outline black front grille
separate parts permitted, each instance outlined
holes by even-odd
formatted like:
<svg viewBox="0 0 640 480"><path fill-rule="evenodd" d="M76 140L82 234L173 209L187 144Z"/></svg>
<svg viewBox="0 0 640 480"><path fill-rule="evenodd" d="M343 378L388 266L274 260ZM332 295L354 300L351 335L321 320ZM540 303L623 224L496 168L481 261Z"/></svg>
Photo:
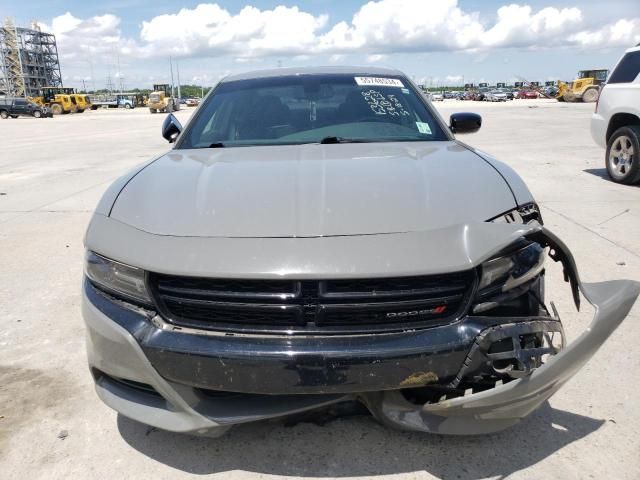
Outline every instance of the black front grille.
<svg viewBox="0 0 640 480"><path fill-rule="evenodd" d="M424 327L450 322L459 317L466 309L475 279L474 271L468 271L441 275L367 279L313 280L254 280L218 279L149 274L149 283L160 312L171 323L181 326L226 331L272 333L331 333L385 331Z"/></svg>

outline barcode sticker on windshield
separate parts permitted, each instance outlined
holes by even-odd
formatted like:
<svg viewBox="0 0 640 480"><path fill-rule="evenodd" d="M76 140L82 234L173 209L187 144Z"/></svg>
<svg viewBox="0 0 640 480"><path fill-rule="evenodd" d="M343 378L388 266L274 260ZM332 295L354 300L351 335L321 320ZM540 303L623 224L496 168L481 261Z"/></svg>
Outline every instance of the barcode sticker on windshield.
<svg viewBox="0 0 640 480"><path fill-rule="evenodd" d="M391 78L373 77L354 77L357 85L364 86L380 86L393 87L404 88L403 84L400 80Z"/></svg>
<svg viewBox="0 0 640 480"><path fill-rule="evenodd" d="M416 122L416 125L418 129L419 133L426 134L431 134L432 132L428 123L418 122Z"/></svg>

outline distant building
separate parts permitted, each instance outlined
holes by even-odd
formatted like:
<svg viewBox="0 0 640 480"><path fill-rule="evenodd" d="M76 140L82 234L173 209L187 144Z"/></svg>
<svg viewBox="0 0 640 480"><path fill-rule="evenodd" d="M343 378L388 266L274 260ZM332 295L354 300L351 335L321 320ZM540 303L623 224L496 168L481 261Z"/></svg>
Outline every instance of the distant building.
<svg viewBox="0 0 640 480"><path fill-rule="evenodd" d="M0 26L0 95L7 95L23 97L37 96L40 88L47 86L63 87L55 36L41 31L39 26L34 22L31 29L14 26L11 20L7 19L4 24Z"/></svg>

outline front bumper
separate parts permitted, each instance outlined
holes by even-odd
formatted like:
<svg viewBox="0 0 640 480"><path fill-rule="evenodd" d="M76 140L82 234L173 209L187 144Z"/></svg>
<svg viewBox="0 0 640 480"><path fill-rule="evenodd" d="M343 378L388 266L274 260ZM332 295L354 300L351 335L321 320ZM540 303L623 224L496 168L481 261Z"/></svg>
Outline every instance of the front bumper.
<svg viewBox="0 0 640 480"><path fill-rule="evenodd" d="M89 363L95 378L98 395L108 405L128 417L163 429L182 432L218 434L235 424L296 413L348 400L360 400L382 423L405 429L450 434L477 434L493 432L515 424L543 403L583 366L627 315L640 291L640 283L629 281L616 281L584 285L579 281L570 252L553 236L557 258L562 260L577 296L577 288L596 310L592 323L581 336L541 366L527 371L523 377L482 391L467 390L463 396L419 403L408 400L402 391L447 379L453 382L475 362L483 359L482 342L494 335L515 338L526 331L563 332L557 318L517 318L467 317L456 324L424 330L385 335L291 339L242 336L210 336L167 330L152 311L135 311L107 298L86 282L83 297L83 313L87 327Z"/></svg>

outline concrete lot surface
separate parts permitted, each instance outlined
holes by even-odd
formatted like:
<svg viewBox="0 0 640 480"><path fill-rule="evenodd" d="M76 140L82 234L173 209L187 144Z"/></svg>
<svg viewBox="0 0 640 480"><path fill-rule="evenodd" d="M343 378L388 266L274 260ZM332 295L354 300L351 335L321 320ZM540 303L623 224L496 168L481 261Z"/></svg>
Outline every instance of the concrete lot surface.
<svg viewBox="0 0 640 480"><path fill-rule="evenodd" d="M159 131L164 115L151 115L146 109L98 111L47 119L0 120L0 398L0 479L117 479L136 478L173 479L205 476L215 478L345 477L470 479L475 478L607 478L637 480L640 476L640 304L589 364L540 410L511 430L485 437L446 437L391 431L364 415L342 418L320 425L302 422L289 427L278 421L241 426L220 439L195 438L154 430L117 415L97 400L86 365L83 324L79 309L83 253L82 238L93 208L109 183L135 165L168 148ZM640 279L640 187L619 186L607 180L602 151L589 136L589 119L594 105L521 100L498 105L447 101L435 105L444 115L464 109L481 113L485 122L480 133L459 138L509 163L523 176L542 207L545 223L571 246L584 281L624 278ZM577 315L557 267L549 271L547 298L555 300L571 341L588 325L592 312L588 305ZM179 119L187 120L192 110L178 112Z"/></svg>

